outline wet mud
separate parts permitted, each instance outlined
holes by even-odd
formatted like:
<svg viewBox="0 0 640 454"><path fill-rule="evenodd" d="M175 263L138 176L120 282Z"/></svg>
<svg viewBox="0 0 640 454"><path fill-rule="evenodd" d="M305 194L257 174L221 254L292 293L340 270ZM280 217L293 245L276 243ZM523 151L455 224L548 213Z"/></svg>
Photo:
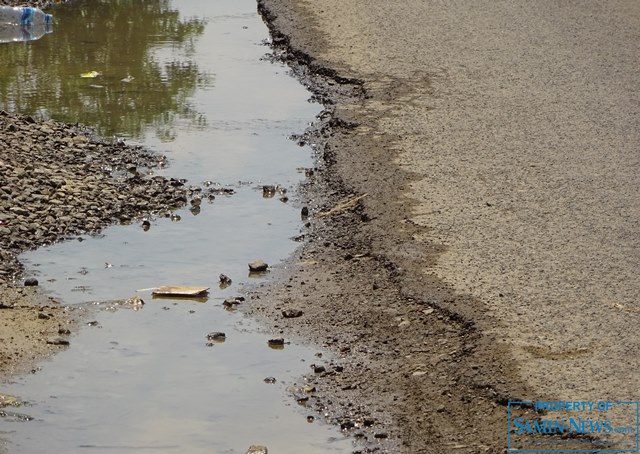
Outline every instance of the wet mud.
<svg viewBox="0 0 640 454"><path fill-rule="evenodd" d="M69 307L55 299L41 294L36 287L27 287L21 288L0 284L0 325L1 329L0 340L2 347L0 351L0 376L3 382L13 377L27 373L36 373L39 367L37 363L69 345L71 333L75 330L78 324L84 319L87 309L81 306Z"/></svg>

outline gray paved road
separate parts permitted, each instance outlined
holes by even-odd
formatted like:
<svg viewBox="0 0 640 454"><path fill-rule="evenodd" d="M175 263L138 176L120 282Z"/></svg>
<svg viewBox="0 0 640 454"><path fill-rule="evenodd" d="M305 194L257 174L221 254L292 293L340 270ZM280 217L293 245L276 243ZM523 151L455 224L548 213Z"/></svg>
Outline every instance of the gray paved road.
<svg viewBox="0 0 640 454"><path fill-rule="evenodd" d="M517 360L522 376L534 391L530 398L639 399L640 360L638 326L640 307L640 4L637 0L599 1L515 1L511 0L443 1L409 0L404 2L325 0L321 2L294 1L306 22L295 43L343 74L363 78L372 97L363 105L343 107L361 120L360 133L393 139L392 148L399 151L398 164L420 176L406 195L419 203L410 217L430 230L416 239L416 249L433 242L447 248L435 267L422 270L441 277L459 292L471 294L486 303L485 310L501 323L484 331L498 342L506 343Z"/></svg>

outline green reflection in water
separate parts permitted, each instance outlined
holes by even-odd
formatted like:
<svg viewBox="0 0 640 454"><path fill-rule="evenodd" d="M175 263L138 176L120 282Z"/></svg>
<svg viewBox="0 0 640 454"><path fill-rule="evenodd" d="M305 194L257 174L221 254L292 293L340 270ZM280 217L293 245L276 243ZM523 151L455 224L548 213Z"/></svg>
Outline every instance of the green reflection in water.
<svg viewBox="0 0 640 454"><path fill-rule="evenodd" d="M160 139L170 141L175 138L177 122L186 120L191 127L203 127L206 119L189 102L197 87L211 86L213 77L200 71L194 59L195 40L203 34L206 23L201 19L181 19L177 10L171 8L171 0L78 0L48 11L55 15L54 31L36 42L0 44L0 109L36 115L72 123L79 122L95 127L100 134L141 138L146 127L152 125ZM80 74L90 71L101 72L101 77L81 79ZM130 82L122 82L126 77L133 78Z"/></svg>

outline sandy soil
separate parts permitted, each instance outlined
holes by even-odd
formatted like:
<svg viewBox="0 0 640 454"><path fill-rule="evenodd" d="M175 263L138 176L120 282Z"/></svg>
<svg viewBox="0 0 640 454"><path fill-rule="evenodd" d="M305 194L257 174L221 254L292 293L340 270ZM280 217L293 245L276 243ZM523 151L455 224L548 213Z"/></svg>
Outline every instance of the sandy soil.
<svg viewBox="0 0 640 454"><path fill-rule="evenodd" d="M43 294L38 287L16 287L0 283L0 385L8 382L21 375L39 372L39 363L68 346L72 340L71 335L87 315L88 311L82 307L66 307L56 300ZM10 414L20 402L14 402L11 397L7 397L0 386L0 421ZM0 453L8 452L4 441L0 436Z"/></svg>
<svg viewBox="0 0 640 454"><path fill-rule="evenodd" d="M277 318L279 311L293 307L303 310L305 316L274 323L286 334L315 339L337 352L336 364L314 377L319 393L313 401L335 421L366 440L365 448L399 452L498 452L506 448L506 404L508 400L638 400L638 337L640 253L637 232L640 216L638 68L640 3L624 0L611 2L507 1L447 2L434 1L374 2L328 0L324 2L261 0L259 8L272 28L275 45L285 58L303 65L302 77L330 107L324 118L304 139L319 144L321 170L307 197L317 213L345 198L368 194L354 209L310 221L309 241L290 266L295 270L284 285L274 285L268 296L254 295L254 312Z"/></svg>
<svg viewBox="0 0 640 454"><path fill-rule="evenodd" d="M0 342L3 346L0 350L0 376L4 382L13 377L26 373L36 373L38 369L36 363L70 344L69 335L81 319L85 309L79 307L75 308L64 306L58 301L42 294L37 287L29 287L19 288L2 285L0 289L1 298L0 307L0 325L2 329L0 335Z"/></svg>

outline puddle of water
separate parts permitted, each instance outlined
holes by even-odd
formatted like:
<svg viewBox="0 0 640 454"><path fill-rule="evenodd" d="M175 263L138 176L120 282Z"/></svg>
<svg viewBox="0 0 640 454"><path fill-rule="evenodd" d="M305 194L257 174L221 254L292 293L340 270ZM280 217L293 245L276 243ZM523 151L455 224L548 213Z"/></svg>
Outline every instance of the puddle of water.
<svg viewBox="0 0 640 454"><path fill-rule="evenodd" d="M21 257L33 274L56 296L71 304L93 301L111 300L131 297L137 290L167 285L190 285L212 287L210 297L214 300L235 295L242 284L260 282L264 277L249 277L248 263L259 258L271 264L276 263L296 245L290 238L299 232L300 218L297 211L276 199L262 199L262 190L245 189L230 197L220 196L211 204L203 201L200 215L194 216L188 209L178 211L182 221L174 222L164 218L153 221L149 230L145 231L138 224L107 229L100 238L80 237L86 240L60 243L25 254ZM233 280L233 285L223 290L218 288L218 277L222 272ZM151 292L139 292L145 300Z"/></svg>
<svg viewBox="0 0 640 454"><path fill-rule="evenodd" d="M303 368L307 370L312 351L296 346L288 346L283 350L272 350L267 345L267 337L257 333L253 324L210 304L165 301L149 303L142 311L120 310L114 313L101 313L98 327L88 328L72 340L72 348L60 354L40 372L26 381L9 387L9 392L28 398L32 405L19 410L36 419L30 422L5 424L4 428L10 430L11 453L96 451L110 453L127 452L148 449L158 452L223 453L244 453L249 445L255 443L265 444L275 452L347 452L348 443L328 426L307 423L297 409L285 407L282 402L287 386ZM226 341L207 348L205 334L213 330L226 332ZM266 384L263 380L271 375L277 379L276 384Z"/></svg>
<svg viewBox="0 0 640 454"><path fill-rule="evenodd" d="M222 300L237 293L243 284L261 281L248 275L247 263L257 258L276 264L296 247L290 238L301 231L299 210L275 198L263 199L260 184L279 184L292 190L302 177L295 169L311 165L310 152L286 139L289 133L301 131L321 108L306 101L310 95L281 66L259 61L269 49L259 44L268 34L251 0L181 0L124 0L116 2L77 1L53 10L56 20L54 32L33 43L0 46L0 108L96 126L101 135L123 137L169 154L171 166L162 173L188 179L192 185L208 180L232 186L237 193L229 197L219 195L213 203L203 202L200 214L180 210L181 222L155 218L148 232L137 225L111 227L99 238L84 237L24 254L21 258L52 294L69 303L127 298L139 289L165 285L198 285L212 287L207 303L152 299L148 292L139 292L147 304L140 310L99 311L95 317L100 325L85 328L71 339L71 348L43 365L43 370L2 390L33 403L24 409L34 421L5 423L13 453L90 451L111 452L244 452L251 443L265 444L274 452L348 452L352 445L333 427L307 423L303 411L288 394L287 385L308 369L316 350L291 344L278 352L267 347L267 338L251 320L223 309ZM207 348L207 332L225 331L227 341ZM222 291L217 285L220 272L234 279L232 286ZM93 79L79 77L89 70L103 74ZM268 385L262 380L272 375L279 381Z"/></svg>

